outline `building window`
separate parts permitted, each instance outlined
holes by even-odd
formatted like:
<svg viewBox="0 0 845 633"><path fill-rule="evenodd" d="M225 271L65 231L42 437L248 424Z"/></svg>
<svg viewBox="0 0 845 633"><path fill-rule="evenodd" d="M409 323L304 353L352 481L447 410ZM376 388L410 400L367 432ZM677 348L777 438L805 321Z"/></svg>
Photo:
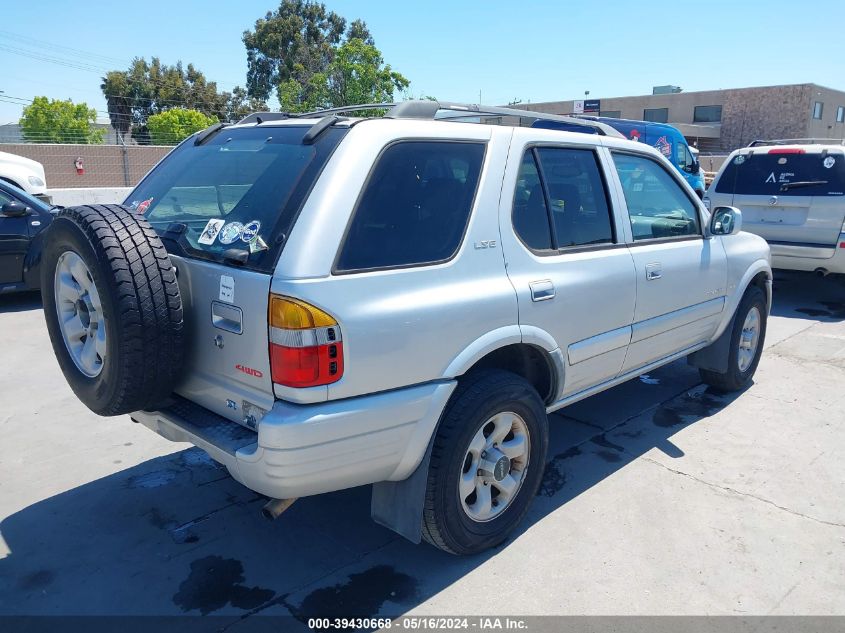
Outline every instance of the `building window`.
<svg viewBox="0 0 845 633"><path fill-rule="evenodd" d="M839 106L837 109L836 118L836 122L839 123L845 122L845 106Z"/></svg>
<svg viewBox="0 0 845 633"><path fill-rule="evenodd" d="M652 109L644 109L643 114L643 120L651 122L666 123L668 122L668 108L656 108Z"/></svg>
<svg viewBox="0 0 845 633"><path fill-rule="evenodd" d="M696 106L694 109L694 114L693 121L697 123L721 122L722 114L722 105L706 105L704 106Z"/></svg>
<svg viewBox="0 0 845 633"><path fill-rule="evenodd" d="M815 101L813 108L813 118L818 120L822 119L823 109L823 102Z"/></svg>
<svg viewBox="0 0 845 633"><path fill-rule="evenodd" d="M621 110L606 110L600 112L600 117L617 118L621 118Z"/></svg>

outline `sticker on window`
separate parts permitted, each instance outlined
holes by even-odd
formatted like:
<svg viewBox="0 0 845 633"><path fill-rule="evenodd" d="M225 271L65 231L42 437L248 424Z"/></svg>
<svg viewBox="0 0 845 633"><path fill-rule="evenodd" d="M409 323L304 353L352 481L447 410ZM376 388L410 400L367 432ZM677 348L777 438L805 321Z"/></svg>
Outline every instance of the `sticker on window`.
<svg viewBox="0 0 845 633"><path fill-rule="evenodd" d="M241 240L246 243L250 243L256 238L261 227L261 223L257 220L254 220L247 223L243 228L241 235Z"/></svg>
<svg viewBox="0 0 845 633"><path fill-rule="evenodd" d="M735 165L740 165L744 163L746 159L747 158L743 155L739 155L735 157L734 162Z"/></svg>
<svg viewBox="0 0 845 633"><path fill-rule="evenodd" d="M828 156L823 160L823 164L824 168L828 169L832 168L835 164L836 161L834 157L830 156Z"/></svg>
<svg viewBox="0 0 845 633"><path fill-rule="evenodd" d="M240 238L244 225L238 222L232 222L225 225L220 231L219 240L221 244L227 245L231 244Z"/></svg>
<svg viewBox="0 0 845 633"><path fill-rule="evenodd" d="M226 275L221 275L219 287L219 300L230 303L234 302L235 283L233 277Z"/></svg>
<svg viewBox="0 0 845 633"><path fill-rule="evenodd" d="M136 213L143 215L149 208L154 199L155 198L151 197L139 203L135 209Z"/></svg>
<svg viewBox="0 0 845 633"><path fill-rule="evenodd" d="M216 219L212 218L207 223L198 240L199 244L209 245L213 244L225 222L223 219Z"/></svg>
<svg viewBox="0 0 845 633"><path fill-rule="evenodd" d="M265 241L259 235L249 242L249 250L250 254L266 250L269 248Z"/></svg>

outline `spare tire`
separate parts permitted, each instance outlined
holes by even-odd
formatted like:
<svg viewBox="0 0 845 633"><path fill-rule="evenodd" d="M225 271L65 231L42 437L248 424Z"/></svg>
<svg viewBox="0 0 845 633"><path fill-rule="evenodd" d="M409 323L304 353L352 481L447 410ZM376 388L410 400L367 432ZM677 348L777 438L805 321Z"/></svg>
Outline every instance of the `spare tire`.
<svg viewBox="0 0 845 633"><path fill-rule="evenodd" d="M154 230L143 217L120 205L91 205L66 208L59 213L44 234L41 268L41 290L45 317L54 352L65 377L76 396L90 409L99 415L114 416L142 409L154 409L168 397L181 372L183 355L183 309L174 267L166 250Z"/></svg>

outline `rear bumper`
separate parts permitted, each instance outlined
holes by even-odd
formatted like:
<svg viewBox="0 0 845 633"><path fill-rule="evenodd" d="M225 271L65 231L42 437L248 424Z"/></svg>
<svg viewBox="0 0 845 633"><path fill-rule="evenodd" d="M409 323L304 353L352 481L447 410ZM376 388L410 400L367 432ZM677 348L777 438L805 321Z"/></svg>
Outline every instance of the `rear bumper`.
<svg viewBox="0 0 845 633"><path fill-rule="evenodd" d="M299 405L278 401L260 422L257 433L181 398L171 407L155 412L137 411L130 416L170 441L189 442L206 451L211 457L225 466L236 480L258 493L275 498L292 498L317 494L386 480L397 481L407 478L421 461L441 413L456 384L452 381L417 386L384 393L312 405Z"/></svg>
<svg viewBox="0 0 845 633"><path fill-rule="evenodd" d="M791 245L775 243L770 243L773 268L804 271L814 271L818 269L823 269L830 273L845 274L845 248L838 246L840 244L845 243L845 233L841 233L836 247L824 248L813 246Z"/></svg>

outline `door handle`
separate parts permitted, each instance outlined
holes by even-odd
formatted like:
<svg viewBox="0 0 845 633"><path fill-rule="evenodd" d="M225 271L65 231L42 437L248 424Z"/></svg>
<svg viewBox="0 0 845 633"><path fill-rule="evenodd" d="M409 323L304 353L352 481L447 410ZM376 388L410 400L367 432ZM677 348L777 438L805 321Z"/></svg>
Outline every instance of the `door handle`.
<svg viewBox="0 0 845 633"><path fill-rule="evenodd" d="M534 281L529 283L532 301L536 302L550 300L555 297L555 290L553 282L550 280L542 280L538 281Z"/></svg>
<svg viewBox="0 0 845 633"><path fill-rule="evenodd" d="M651 263L646 265L646 276L647 280L656 280L662 278L662 265L659 263Z"/></svg>
<svg viewBox="0 0 845 633"><path fill-rule="evenodd" d="M219 301L213 301L211 305L212 319L212 323L214 327L240 335L243 331L243 313L241 308L223 303Z"/></svg>

